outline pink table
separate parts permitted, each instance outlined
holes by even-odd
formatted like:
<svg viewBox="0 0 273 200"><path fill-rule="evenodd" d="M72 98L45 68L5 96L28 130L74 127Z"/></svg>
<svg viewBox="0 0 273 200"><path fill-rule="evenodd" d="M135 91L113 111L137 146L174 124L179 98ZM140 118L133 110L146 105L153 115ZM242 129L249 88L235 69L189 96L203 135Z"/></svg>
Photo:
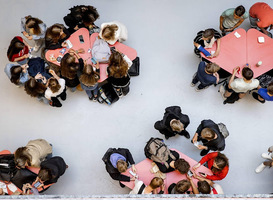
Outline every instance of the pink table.
<svg viewBox="0 0 273 200"><path fill-rule="evenodd" d="M136 50L119 42L117 42L113 45L109 45L110 47L114 47L113 46L120 52L121 52L126 55L132 60L133 60L137 57L137 53ZM99 83L107 78L107 73L106 73L108 65L109 64L101 63L99 64L100 68L100 78ZM98 33L93 33L90 37L90 46L91 50L92 48L97 36L100 34Z"/></svg>
<svg viewBox="0 0 273 200"><path fill-rule="evenodd" d="M84 54L79 54L81 58L85 59L84 60L88 59L89 63L91 63L91 60L87 58L91 58L91 53L88 53L89 49L90 49L89 32L86 28L82 28L78 30L71 35L68 40L73 44L72 49L78 50L78 49L82 48L86 51L85 52ZM60 51L64 48L60 48L58 49L52 50L48 50L45 55L45 56L48 61L60 66L60 63L56 61L52 61L50 58L51 54L52 55L56 58L59 56L63 57L66 53L68 53L69 48L65 48L66 50L64 54L63 55ZM84 43L81 43L79 39L80 34L81 35L83 36Z"/></svg>
<svg viewBox="0 0 273 200"><path fill-rule="evenodd" d="M259 76L264 73L265 73L273 68L273 57L270 55L273 50L273 40L264 34L255 29L250 29L247 33L244 29L240 28L221 38L220 52L218 57L210 59L206 58L202 53L202 56L209 60L218 64L222 68L227 71L231 73L233 72L234 67L238 66L242 69L248 62L254 72L254 78ZM258 43L258 37L263 36L265 39L265 43ZM256 67L257 61L262 61L263 63L261 67ZM206 49L210 52L216 50L216 45L215 43L212 49ZM238 39L235 35L236 31L240 36ZM241 77L241 73L236 76Z"/></svg>
<svg viewBox="0 0 273 200"><path fill-rule="evenodd" d="M151 179L155 177L150 171L152 167L151 163L154 162L149 159L146 159L135 165L136 169L137 169L137 173L139 177L139 180L143 181L145 185L149 185ZM167 189L172 183L176 183L181 180L186 179L186 175L182 175L181 173L176 170L175 171L167 173L166 174L166 178L164 182L166 186L165 191L166 194L168 192ZM189 163L193 172L192 167L198 163L198 162L189 157L175 149L170 150L174 150L180 154L180 158L184 158ZM195 171L198 172L203 172L207 174L212 175L212 174L211 170L207 168L202 165ZM129 181L131 182L122 182L123 184L132 189L134 188L134 181ZM133 176L128 172L132 169L130 168L124 173L122 174L129 176ZM194 178L193 177L193 182L197 185L198 180Z"/></svg>

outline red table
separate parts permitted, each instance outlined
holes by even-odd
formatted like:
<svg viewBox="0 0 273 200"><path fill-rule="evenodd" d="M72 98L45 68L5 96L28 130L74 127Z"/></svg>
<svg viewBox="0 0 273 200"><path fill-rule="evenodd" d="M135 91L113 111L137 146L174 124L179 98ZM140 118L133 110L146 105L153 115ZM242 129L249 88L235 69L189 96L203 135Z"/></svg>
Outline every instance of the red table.
<svg viewBox="0 0 273 200"><path fill-rule="evenodd" d="M135 165L136 169L137 169L138 179L144 182L145 185L149 185L150 181L156 176L149 171L152 167L151 163L154 161L150 160L150 159L146 159ZM176 183L181 180L186 179L186 175L182 175L181 173L176 170L175 171L167 173L166 174L166 178L164 181L166 187L165 189L165 193L168 193L167 189L172 183ZM189 157L175 149L171 149L179 153L181 158L185 159L189 163L191 167L191 172L192 170L193 172L192 167L198 163L198 162ZM202 165L198 168L197 168L196 172L203 172L207 174L212 175L212 174L211 170ZM122 182L123 184L132 189L134 188L134 181L129 181L131 182ZM124 173L122 174L129 176L133 176L128 172L132 169L130 168ZM197 185L198 180L193 177L192 178L194 183Z"/></svg>
<svg viewBox="0 0 273 200"><path fill-rule="evenodd" d="M270 55L273 50L273 40L269 37L259 31L255 29L250 29L247 33L244 29L240 28L221 38L220 51L218 57L210 59L206 58L202 53L202 56L211 61L217 63L220 67L229 72L232 73L234 68L239 65L241 69L245 66L246 62L249 64L254 73L254 78L259 76L264 73L265 73L273 68L273 59L272 55ZM258 43L258 37L265 37L265 43ZM216 45L215 43L212 49L206 49L210 52L216 50ZM263 64L259 67L256 67L256 64L261 60ZM240 36L238 39L235 35L236 31ZM241 77L241 72L239 75L237 74L238 77Z"/></svg>

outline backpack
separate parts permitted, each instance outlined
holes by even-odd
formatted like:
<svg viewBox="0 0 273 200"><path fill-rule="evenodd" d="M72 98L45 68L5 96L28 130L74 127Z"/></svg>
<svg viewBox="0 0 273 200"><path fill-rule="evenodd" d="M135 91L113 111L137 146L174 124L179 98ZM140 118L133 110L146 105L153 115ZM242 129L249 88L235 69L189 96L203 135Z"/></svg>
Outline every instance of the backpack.
<svg viewBox="0 0 273 200"><path fill-rule="evenodd" d="M167 162L170 156L173 160L175 160L175 156L171 153L169 149L163 141L163 139L158 138L154 138L152 137L147 143L144 149L145 156L153 161L163 163L168 168L169 168L169 164Z"/></svg>
<svg viewBox="0 0 273 200"><path fill-rule="evenodd" d="M10 182L14 175L17 171L17 169L14 160L14 155L12 154L4 154L0 155L0 179L1 181L5 181Z"/></svg>
<svg viewBox="0 0 273 200"><path fill-rule="evenodd" d="M262 75L256 78L259 80L259 83L262 88L266 88L272 81L273 83L273 77L269 75L265 74Z"/></svg>
<svg viewBox="0 0 273 200"><path fill-rule="evenodd" d="M227 130L226 125L222 123L218 123L218 126L220 131L224 137L225 138L227 138L229 135L229 131Z"/></svg>
<svg viewBox="0 0 273 200"><path fill-rule="evenodd" d="M98 39L98 37L97 37L93 45L92 50L92 57L94 57L100 62L106 62L108 61L111 54L110 48L107 42L102 39Z"/></svg>

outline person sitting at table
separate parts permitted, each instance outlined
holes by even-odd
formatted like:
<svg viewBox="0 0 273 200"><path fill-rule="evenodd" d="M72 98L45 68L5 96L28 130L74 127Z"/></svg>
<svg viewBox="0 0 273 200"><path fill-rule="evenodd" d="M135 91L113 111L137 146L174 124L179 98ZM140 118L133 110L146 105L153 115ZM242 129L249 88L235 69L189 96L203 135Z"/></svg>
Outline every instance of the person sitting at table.
<svg viewBox="0 0 273 200"><path fill-rule="evenodd" d="M262 32L270 37L272 37L272 34L269 32L273 27L273 9L267 4L263 2L258 2L251 6L251 7L249 11L249 17L250 23L252 28L260 28ZM269 31L267 31L268 27L269 29Z"/></svg>
<svg viewBox="0 0 273 200"><path fill-rule="evenodd" d="M221 132L220 131L218 125L211 120L210 119L208 120L202 120L200 125L198 127L194 136L192 140L192 143L196 143L197 142L202 141L203 145L200 145L200 144L196 147L201 150L202 150L200 154L202 156L206 155L210 150L215 151L223 151L225 148L225 139Z"/></svg>
<svg viewBox="0 0 273 200"><path fill-rule="evenodd" d="M190 167L189 163L185 160L181 158L179 158L179 154L175 151L170 150L173 155L175 156L176 160L173 160L170 156L169 159L166 161L169 165L169 167L165 167L167 166L163 163L161 163L154 161L158 167L161 172L164 173L173 172L171 171L178 170L181 174L185 174L189 171Z"/></svg>
<svg viewBox="0 0 273 200"><path fill-rule="evenodd" d="M259 84L259 80L257 79L253 79L253 75L254 75L253 71L248 67L244 67L242 70L242 78L239 78L235 79L235 75L239 72L240 67L236 67L233 69L233 73L228 83L225 88L222 86L220 86L220 91L224 98L226 98L230 97L233 92L238 93L239 93L239 97L240 99L244 97L248 91L258 88Z"/></svg>
<svg viewBox="0 0 273 200"><path fill-rule="evenodd" d="M221 34L217 31L215 29L209 28L211 29L207 29L204 31L199 31L197 34L197 35L194 40L194 44L195 48L194 47L194 52L200 59L201 57L201 55L199 49L198 51L199 45L200 45L205 48L212 48L214 43L216 42L217 44L216 50L214 54L208 57L209 58L217 57L219 55L220 51L220 42Z"/></svg>
<svg viewBox="0 0 273 200"><path fill-rule="evenodd" d="M27 71L28 65L26 64L21 65L17 65L10 63L8 64L7 64L4 70L6 74L12 83L13 83L18 86L20 86L24 85L25 82L29 79L28 75L28 69Z"/></svg>
<svg viewBox="0 0 273 200"><path fill-rule="evenodd" d="M199 181L197 183L197 188L199 192L199 193L204 194L224 194L222 187L218 184L210 180L203 177L199 176L193 171L193 174L194 178L198 179Z"/></svg>
<svg viewBox="0 0 273 200"><path fill-rule="evenodd" d="M7 54L8 60L12 62L16 62L21 65L26 64L28 60L30 54L29 53L29 49L30 51L31 47L22 37L18 36L17 36L12 39L8 48Z"/></svg>
<svg viewBox="0 0 273 200"><path fill-rule="evenodd" d="M83 70L81 74L81 72L78 72L79 79L81 86L82 89L85 90L85 91L87 95L90 100L97 101L98 95L98 81L100 78L99 73L94 70L92 65L86 64L86 62ZM96 67L96 69L99 69L99 62L97 62Z"/></svg>
<svg viewBox="0 0 273 200"><path fill-rule="evenodd" d="M60 177L61 176L63 175L68 167L65 162L63 158L58 156L56 156L42 162L41 164L41 168L40 169L37 177L33 184L33 185L37 182L39 181L42 184L38 186L37 189L42 187L43 186L48 185L54 183L56 183Z"/></svg>
<svg viewBox="0 0 273 200"><path fill-rule="evenodd" d="M96 27L94 23L99 17L99 14L96 8L92 6L82 5L78 5L69 9L70 11L70 13L68 14L63 18L65 23L69 28L69 32L73 33L74 32L80 28L84 27L91 31L91 29L93 29Z"/></svg>
<svg viewBox="0 0 273 200"><path fill-rule="evenodd" d="M229 165L228 158L223 154L219 152L213 152L204 156L193 168L193 170L195 170L205 163L207 163L209 169L212 171L213 175L208 175L204 173L200 172L198 173L207 179L212 180L221 180L225 178L228 173L229 169Z"/></svg>
<svg viewBox="0 0 273 200"><path fill-rule="evenodd" d="M165 188L164 181L163 179L158 177L154 177L150 182L151 183L147 186L141 181L137 179L135 179L135 185L133 189L129 194L163 194ZM157 190L159 188L161 189L159 193Z"/></svg>
<svg viewBox="0 0 273 200"><path fill-rule="evenodd" d="M64 102L66 99L66 93L65 80L57 76L55 72L53 70L49 70L49 71L53 76L52 78L48 79L46 86L47 86L47 90L45 92L45 96L50 102L49 104L54 107L61 107L62 105L58 98L59 96Z"/></svg>
<svg viewBox="0 0 273 200"><path fill-rule="evenodd" d="M188 125L189 125L190 121L188 116L184 114L182 114L181 109L179 106L170 106L165 109L165 112L162 120L161 121L157 121L154 125L154 128L164 135L165 135L166 140L167 139L176 135L177 134L184 136L188 139L190 138L190 137L189 133L185 130Z"/></svg>
<svg viewBox="0 0 273 200"><path fill-rule="evenodd" d="M73 92L75 91L77 86L80 84L79 79L77 75L78 71L82 71L83 67L84 67L84 63L83 59L79 56L79 53L84 53L84 50L82 49L76 50L72 49L69 49L69 53L65 54L61 61L60 65L61 67L61 78L65 79L66 86L72 89L70 90ZM77 62L76 63L76 58L79 61Z"/></svg>
<svg viewBox="0 0 273 200"><path fill-rule="evenodd" d="M273 101L273 82L272 82L266 87L268 88L263 88L259 86L258 87L258 94L257 92L253 92L252 94L253 98L260 102L261 103L265 103L265 101Z"/></svg>
<svg viewBox="0 0 273 200"><path fill-rule="evenodd" d="M263 162L255 169L256 174L257 173L260 173L261 172L267 167L271 168L273 165L273 153L272 155L273 150L273 146L272 146L268 148L268 152L264 153L262 153L261 157L267 160Z"/></svg>
<svg viewBox="0 0 273 200"><path fill-rule="evenodd" d="M21 147L16 150L14 154L14 159L15 163L18 168L25 168L26 166L39 167L40 167L40 164L48 155L52 154L52 147L46 140L42 139L37 139L35 140L30 140L25 147Z"/></svg>
<svg viewBox="0 0 273 200"><path fill-rule="evenodd" d="M206 64L206 62L202 61L199 64L198 69L191 83L192 88L193 87L199 82L201 83L197 86L196 91L201 91L199 90L205 89L209 86L213 84L218 84L219 80L219 74L216 72L220 70L219 64L218 66L216 63L210 63Z"/></svg>
<svg viewBox="0 0 273 200"><path fill-rule="evenodd" d="M40 75L38 75L34 78L31 77L27 82L26 82L24 86L24 91L25 89L26 93L32 97L36 97L39 101L43 101L45 104L49 104L48 98L47 100L44 95L47 88L45 84L43 84L46 83L46 78ZM44 80L43 81L44 83L43 83L36 81L40 79Z"/></svg>
<svg viewBox="0 0 273 200"><path fill-rule="evenodd" d="M21 18L21 31L24 36L29 40L34 40L35 44L33 51L37 52L43 44L46 30L46 25L40 19L32 17L31 15L30 15L23 18Z"/></svg>
<svg viewBox="0 0 273 200"><path fill-rule="evenodd" d="M45 37L45 48L48 49L53 50L58 48L67 47L67 45L65 42L70 36L70 34L68 30L61 24L54 24L47 29Z"/></svg>
<svg viewBox="0 0 273 200"><path fill-rule="evenodd" d="M109 59L109 65L107 69L108 76L107 81L112 84L112 85L116 90L119 96L126 95L129 93L130 77L129 73L128 75L128 70L131 66L132 65L132 61L125 55L124 54L117 51L113 51Z"/></svg>
<svg viewBox="0 0 273 200"><path fill-rule="evenodd" d="M118 41L122 43L123 42L127 40L128 36L128 32L126 26L120 22L116 21L112 21L114 22L110 22L101 24L101 29L99 35L99 37L103 39L111 45L113 45Z"/></svg>
<svg viewBox="0 0 273 200"><path fill-rule="evenodd" d="M108 172L112 179L117 180L118 180L121 187L125 187L126 186L120 182L122 181L127 182L134 181L136 177L132 177L121 174L127 170L129 164L133 165L132 166L132 170L135 174L137 171L135 167L135 163L131 154L129 150L125 148L117 148L119 149L113 148L109 148L102 158L106 166L106 171Z"/></svg>
<svg viewBox="0 0 273 200"><path fill-rule="evenodd" d="M245 19L249 17L248 12L246 12L244 6L240 5L239 7L233 8L228 9L223 12L220 17L220 29L222 32L222 36L226 35L227 32L231 32L235 29L240 26Z"/></svg>
<svg viewBox="0 0 273 200"><path fill-rule="evenodd" d="M175 184L176 183L172 183L168 188L168 194L199 194L199 192L197 188L193 182L192 177L187 174L187 179L181 180ZM190 188L192 188L192 191L189 191Z"/></svg>

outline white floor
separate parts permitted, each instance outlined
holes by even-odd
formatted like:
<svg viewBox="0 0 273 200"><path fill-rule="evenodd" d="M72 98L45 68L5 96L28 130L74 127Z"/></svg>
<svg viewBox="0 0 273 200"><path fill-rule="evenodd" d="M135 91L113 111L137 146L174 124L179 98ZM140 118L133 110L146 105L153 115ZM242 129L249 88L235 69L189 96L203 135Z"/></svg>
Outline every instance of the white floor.
<svg viewBox="0 0 273 200"><path fill-rule="evenodd" d="M204 91L197 93L190 85L191 79L197 68L198 60L193 53L193 46L192 41L198 31L211 27L219 29L219 16L225 9L238 6L241 2L248 10L256 1L252 0L239 2L235 0L226 1L212 0L183 1L179 0L117 0L113 1L107 0L69 0L49 0L45 1L29 0L20 1L16 0L0 0L0 23L1 27L0 48L0 61L2 65L2 72L0 76L1 93L0 106L0 129L2 137L0 141L0 149L8 149L14 152L18 147L26 145L30 139L44 138L54 145L54 155L61 155L70 167L60 180L45 193L50 194L123 194L128 193L129 189L121 189L117 181L112 180L105 170L104 164L101 159L108 147L124 147L129 148L136 162L140 162L145 158L143 148L150 137L159 137L163 136L153 129L154 122L162 118L165 107L172 105L180 105L184 113L189 115L191 122L188 129L192 137L201 120L208 119L225 123L230 131L230 135L226 141L226 148L224 152L230 159L230 171L226 178L220 182L226 194L241 194L272 193L272 170L267 169L258 175L253 171L263 160L260 155L272 144L272 123L270 119L272 103L261 104L253 99L250 95L232 105L223 105L221 96L217 93L218 88L211 87ZM49 26L55 23L64 23L62 18L67 14L70 7L81 4L90 4L96 7L101 15L95 24L116 20L123 22L128 27L129 37L125 44L136 49L141 60L141 75L131 79L131 90L129 94L110 107L89 101L85 93L77 91L74 93L68 92L68 98L60 109L47 106L26 95L22 88L18 88L10 83L3 71L5 65L8 61L6 53L10 40L15 36L20 34L20 18L30 14L41 19ZM170 139L166 142L170 147L178 149L196 160L200 159L199 151L187 140L183 137L178 136ZM249 19L243 23L242 28L249 28ZM266 1L273 7L272 1Z"/></svg>

